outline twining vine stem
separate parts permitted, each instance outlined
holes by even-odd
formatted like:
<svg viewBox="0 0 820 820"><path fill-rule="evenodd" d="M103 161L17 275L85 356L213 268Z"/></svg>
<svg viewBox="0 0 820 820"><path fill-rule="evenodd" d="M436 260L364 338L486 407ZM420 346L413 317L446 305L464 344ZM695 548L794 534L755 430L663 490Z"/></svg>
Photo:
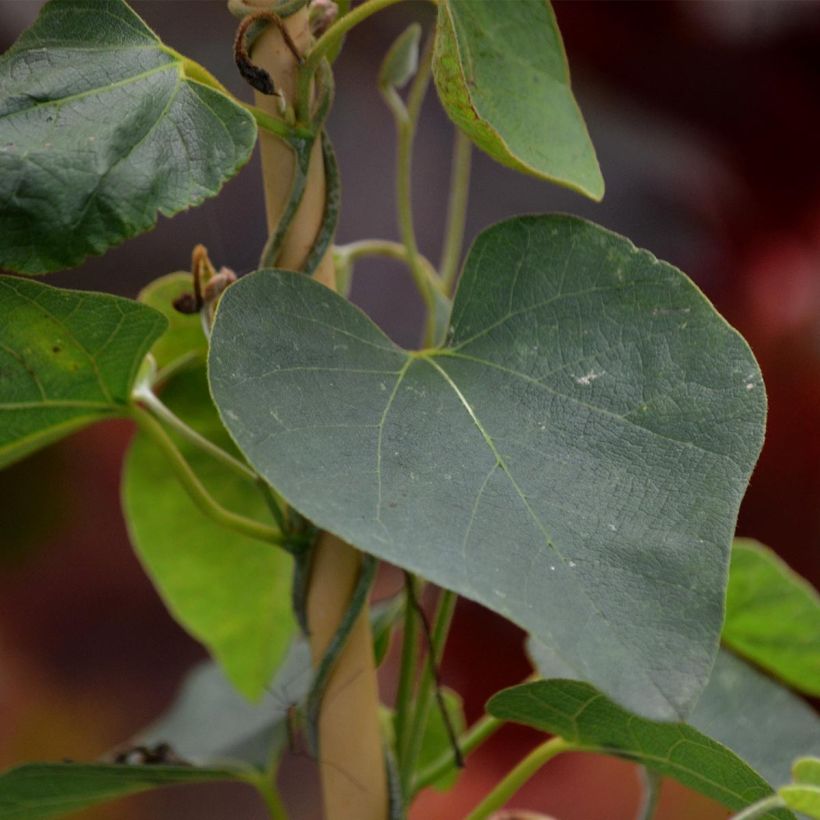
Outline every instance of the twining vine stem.
<svg viewBox="0 0 820 820"><path fill-rule="evenodd" d="M412 598L415 594L415 586L418 580L409 572L405 577L405 596L399 681L395 704L395 742L400 773L400 779L403 783L405 779L404 751L410 726L413 691L417 668L418 652L418 616L412 602Z"/></svg>
<svg viewBox="0 0 820 820"><path fill-rule="evenodd" d="M433 624L431 644L429 648L430 658L422 674L409 732L406 734L404 746L401 750L400 757L402 776L405 792L409 791L410 781L420 750L435 695L436 681L433 671L439 664L443 655L444 648L457 601L456 592L442 588Z"/></svg>
<svg viewBox="0 0 820 820"><path fill-rule="evenodd" d="M747 807L742 811L731 816L730 820L758 820L764 817L770 812L781 808L785 808L785 802L779 795L774 794L759 801Z"/></svg>
<svg viewBox="0 0 820 820"><path fill-rule="evenodd" d="M138 406L133 406L130 413L142 432L146 434L164 454L181 484L197 507L218 524L251 538L284 547L288 545L286 536L276 528L238 514L226 509L211 496L160 423L146 410Z"/></svg>
<svg viewBox="0 0 820 820"><path fill-rule="evenodd" d="M267 809L271 820L288 820L288 815L280 794L272 778L268 777L267 773L263 773L258 776L250 775L243 779L257 790Z"/></svg>
<svg viewBox="0 0 820 820"><path fill-rule="evenodd" d="M407 248L404 244L388 240L371 239L373 240L360 240L344 245L334 246L334 254L339 258L342 265L351 264L362 258L369 256L383 256L407 263L409 258ZM430 261L419 253L418 261L431 287L440 292L442 296L446 295L446 289L441 278Z"/></svg>
<svg viewBox="0 0 820 820"><path fill-rule="evenodd" d="M655 814L660 796L662 783L663 778L661 774L645 767L640 767L638 771L642 785L642 797L640 806L638 811L637 820L652 820Z"/></svg>
<svg viewBox="0 0 820 820"><path fill-rule="evenodd" d="M462 754L466 756L481 745L504 725L503 721L490 715L484 715L462 734L457 741ZM423 789L431 785L448 772L456 765L454 748L448 748L442 755L420 772L418 776L413 782L410 792L410 798Z"/></svg>
<svg viewBox="0 0 820 820"><path fill-rule="evenodd" d="M394 116L397 132L396 187L397 212L400 234L407 251L407 261L411 274L424 302L426 310L426 322L423 345L428 346L435 340L435 298L423 268L415 234L412 204L412 153L417 124L422 104L431 79L433 38L429 35L419 60L418 69L409 89L406 106L392 87L387 89L383 95Z"/></svg>
<svg viewBox="0 0 820 820"><path fill-rule="evenodd" d="M304 57L304 62L299 73L297 93L297 112L299 121L305 122L309 120L310 102L311 93L310 88L313 76L323 58L337 46L340 41L348 31L375 13L383 9L402 1L403 0L367 0L349 11L326 30Z"/></svg>
<svg viewBox="0 0 820 820"><path fill-rule="evenodd" d="M192 428L170 410L149 387L144 387L134 391L132 397L143 404L156 416L175 430L179 435L229 468L234 472L256 483L258 475L250 468Z"/></svg>
<svg viewBox="0 0 820 820"><path fill-rule="evenodd" d="M458 271L462 248L466 221L470 182L472 145L470 140L461 129L456 128L453 145L450 187L444 245L439 270L445 292L448 296L452 291Z"/></svg>
<svg viewBox="0 0 820 820"><path fill-rule="evenodd" d="M492 790L476 808L467 816L466 820L483 820L491 814L504 806L509 799L544 765L559 754L576 749L573 744L560 737L554 737L537 747L514 767Z"/></svg>

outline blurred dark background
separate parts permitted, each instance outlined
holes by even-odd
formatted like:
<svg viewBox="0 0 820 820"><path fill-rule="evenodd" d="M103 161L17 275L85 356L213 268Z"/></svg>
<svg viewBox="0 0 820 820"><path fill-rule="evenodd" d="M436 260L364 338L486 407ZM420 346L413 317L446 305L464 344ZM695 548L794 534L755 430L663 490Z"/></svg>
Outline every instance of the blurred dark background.
<svg viewBox="0 0 820 820"><path fill-rule="evenodd" d="M556 11L568 51L575 89L599 155L608 191L602 205L507 170L475 153L467 241L485 226L513 214L559 210L581 214L623 234L686 271L751 343L764 372L770 403L767 443L741 511L738 533L761 539L816 584L820 573L820 303L820 3L740 0L733 2L670 2L557 2ZM86 430L0 474L0 766L33 759L93 759L152 719L169 701L183 673L204 652L171 621L130 550L119 510L118 473L131 431L125 423L110 423ZM412 20L432 20L430 4L410 1L374 17L351 34L336 67L337 97L329 125L343 175L343 205L338 241L396 236L393 201L394 138L391 119L374 86L379 62L391 41ZM70 272L49 277L52 284L132 295L157 275L188 267L192 245L204 241L215 263L243 272L253 269L264 239L264 219L257 157L217 198ZM637 810L638 780L631 764L576 754L555 760L520 793L514 804L570 820L627 820ZM478 717L487 695L527 674L520 632L475 605L460 604L443 678L466 695L468 718ZM135 8L168 44L207 66L238 95L249 96L233 68L230 49L235 22L220 0L192 2L134 2ZM452 129L431 92L426 103L415 154L417 232L422 250L436 262L443 233ZM198 787L137 798L81 815L87 818L206 820L261 817L253 797L233 787ZM352 297L400 343L415 344L421 305L399 264L370 260L359 265ZM534 734L509 728L473 757L457 789L445 796L427 793L420 799L413 818L460 818L535 740ZM667 782L659 818L725 818L721 807ZM0 45L6 49L36 15L41 2L0 0ZM304 761L290 763L284 789L296 808L298 791L316 788ZM307 806L293 812L300 820L317 815ZM392 688L390 667L383 673L386 693Z"/></svg>

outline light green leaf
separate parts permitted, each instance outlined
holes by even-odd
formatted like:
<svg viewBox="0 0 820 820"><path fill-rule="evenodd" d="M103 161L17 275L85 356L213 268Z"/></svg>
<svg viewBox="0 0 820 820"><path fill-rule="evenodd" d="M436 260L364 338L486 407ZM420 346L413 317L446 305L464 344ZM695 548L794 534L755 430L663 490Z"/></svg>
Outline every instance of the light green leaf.
<svg viewBox="0 0 820 820"><path fill-rule="evenodd" d="M792 770L792 777L795 782L809 785L820 786L820 758L816 757L804 757L796 760L793 765Z"/></svg>
<svg viewBox="0 0 820 820"><path fill-rule="evenodd" d="M0 277L0 468L89 423L126 414L132 385L143 357L166 326L166 320L154 310L129 300L103 294L64 290L13 277Z"/></svg>
<svg viewBox="0 0 820 820"><path fill-rule="evenodd" d="M780 788L777 792L789 807L813 818L820 820L820 758L812 757L807 757L796 760L793 766L793 783Z"/></svg>
<svg viewBox="0 0 820 820"><path fill-rule="evenodd" d="M0 202L0 266L30 274L70 267L156 225L158 213L168 217L212 197L248 160L255 141L256 127L252 116L214 87L219 84L200 67L168 48L122 0L50 0L34 24L0 60Z"/></svg>
<svg viewBox="0 0 820 820"><path fill-rule="evenodd" d="M723 641L736 652L747 657L799 690L820 697L820 596L810 584L790 569L776 554L760 543L749 539L736 539L732 554L726 605L726 618L722 635Z"/></svg>
<svg viewBox="0 0 820 820"><path fill-rule="evenodd" d="M397 347L360 311L311 279L285 271L264 271L245 277L226 291L216 316L209 363L212 392L227 428L256 469L311 521L367 551L481 603L522 625L550 646L576 674L635 711L662 720L688 713L710 675L722 621L726 568L737 509L762 442L765 402L761 376L749 348L683 274L614 234L570 216L511 219L482 233L470 253L455 301L448 346L411 354Z"/></svg>
<svg viewBox="0 0 820 820"><path fill-rule="evenodd" d="M127 456L123 481L124 510L131 538L140 558L174 617L212 652L236 687L249 698L258 699L284 655L295 627L291 609L290 590L292 559L281 549L217 527L194 504L169 469L163 455L145 435L138 433ZM215 499L230 510L265 521L271 515L258 488L186 442L177 439L178 446ZM162 394L167 405L193 428L229 451L233 447L220 423L208 393L203 368L179 374Z"/></svg>
<svg viewBox="0 0 820 820"><path fill-rule="evenodd" d="M416 776L438 760L443 754L452 749L450 738L440 711L436 703L430 712L416 766ZM442 688L442 694L447 712L456 737L462 734L466 728L466 723L461 695L449 688ZM454 785L460 773L454 762L452 768L431 784L435 788L442 791L447 791Z"/></svg>
<svg viewBox="0 0 820 820"><path fill-rule="evenodd" d="M160 372L179 369L204 363L207 352L207 343L199 314L190 315L181 313L173 307L173 302L183 294L192 292L193 288L192 275L187 272L175 272L159 278L148 284L138 295L138 300L160 311L168 321L168 327L165 333L156 341L151 350Z"/></svg>
<svg viewBox="0 0 820 820"><path fill-rule="evenodd" d="M6 820L42 820L77 811L100 803L166 786L233 780L242 780L241 773L224 769L200 769L188 766L91 764L37 763L11 769L0 775L0 816Z"/></svg>
<svg viewBox="0 0 820 820"><path fill-rule="evenodd" d="M483 150L504 165L565 186L600 201L604 193L604 184L595 153L580 111L572 93L566 55L552 8L546 0L517 0L511 3L494 0L439 0L433 72L440 99L450 118Z"/></svg>
<svg viewBox="0 0 820 820"><path fill-rule="evenodd" d="M792 784L779 788L778 793L789 808L815 819L820 820L820 786L814 785L802 785Z"/></svg>
<svg viewBox="0 0 820 820"><path fill-rule="evenodd" d="M238 695L219 667L212 662L206 661L195 667L186 678L169 710L135 738L135 742L149 745L167 741L182 758L204 765L216 765L228 762L249 766L261 771L267 770L282 751L287 741L286 721L289 706L301 703L308 691L311 681L311 667L309 649L303 640L295 640L273 679L258 704L252 704Z"/></svg>
<svg viewBox="0 0 820 820"><path fill-rule="evenodd" d="M422 29L418 23L413 23L394 41L387 53L380 67L378 78L378 83L381 88L391 87L400 89L413 77L417 70L419 45Z"/></svg>

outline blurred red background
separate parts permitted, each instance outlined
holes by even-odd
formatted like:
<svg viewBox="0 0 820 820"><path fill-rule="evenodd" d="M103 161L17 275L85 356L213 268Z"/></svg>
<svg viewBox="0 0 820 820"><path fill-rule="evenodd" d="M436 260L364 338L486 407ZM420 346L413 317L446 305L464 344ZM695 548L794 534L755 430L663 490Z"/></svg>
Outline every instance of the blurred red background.
<svg viewBox="0 0 820 820"><path fill-rule="evenodd" d="M742 508L738 531L773 546L797 571L817 582L820 571L820 169L816 142L820 129L820 6L815 3L738 0L734 2L556 3L579 99L603 168L608 194L600 206L507 170L476 153L467 240L488 224L514 213L566 210L594 219L685 270L748 339L763 368L770 402L767 443ZM131 431L126 423L109 423L80 433L0 474L0 766L33 759L93 759L140 728L168 704L183 674L204 652L172 622L130 550L119 509L118 473ZM396 238L392 206L393 131L374 81L379 62L393 37L412 19L431 20L429 4L411 1L380 14L352 33L337 66L337 98L329 126L339 157L344 188L339 242L368 237ZM265 236L257 158L216 199L77 269L48 279L55 284L133 295L155 276L187 267L193 244L204 240L215 263L251 271ZM634 767L621 761L582 754L554 760L512 802L564 820L619 820L634 817L640 790ZM465 695L469 719L479 716L488 695L528 674L520 632L474 604L460 604L442 677ZM167 43L205 64L238 94L248 94L235 77L230 51L234 22L221 1L175 2L136 2L134 6ZM416 150L416 215L420 246L437 260L443 229L452 129L432 93L427 101ZM83 818L163 818L209 820L262 817L253 797L239 788L217 786L156 793L83 814ZM424 794L413 811L413 818L460 818L537 739L534 733L509 727L473 756L457 788L446 795ZM353 296L399 343L414 344L421 305L398 264L369 260L359 266ZM658 818L725 818L722 808L667 781ZM41 3L0 0L0 43L4 50L33 19ZM300 819L319 815L297 791L311 781L304 761L292 761L285 771L285 790ZM392 674L389 664L383 676L388 698Z"/></svg>

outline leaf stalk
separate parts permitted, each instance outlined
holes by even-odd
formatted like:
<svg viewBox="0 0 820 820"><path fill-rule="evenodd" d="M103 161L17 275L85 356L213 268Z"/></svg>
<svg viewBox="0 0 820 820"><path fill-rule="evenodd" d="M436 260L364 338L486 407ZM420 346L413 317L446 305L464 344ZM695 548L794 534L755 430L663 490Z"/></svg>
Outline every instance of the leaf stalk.
<svg viewBox="0 0 820 820"><path fill-rule="evenodd" d="M467 816L466 820L483 820L496 811L503 807L506 803L542 766L561 753L574 750L573 744L560 737L554 737L537 747L514 767L493 789L475 809Z"/></svg>

